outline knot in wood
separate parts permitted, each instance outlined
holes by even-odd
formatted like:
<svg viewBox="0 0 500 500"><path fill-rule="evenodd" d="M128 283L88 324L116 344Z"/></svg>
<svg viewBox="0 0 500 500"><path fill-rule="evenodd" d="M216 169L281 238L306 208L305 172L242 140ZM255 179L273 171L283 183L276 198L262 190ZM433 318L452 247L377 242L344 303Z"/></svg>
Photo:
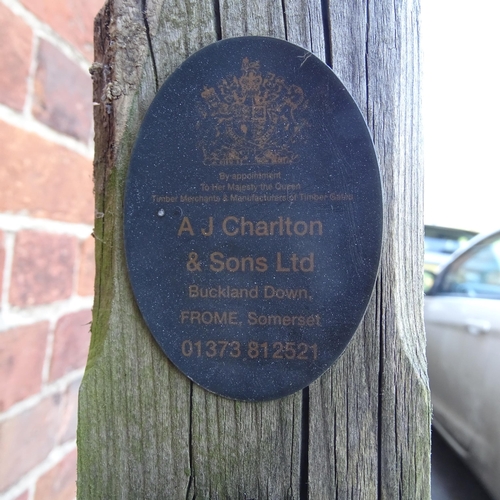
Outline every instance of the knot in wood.
<svg viewBox="0 0 500 500"><path fill-rule="evenodd" d="M114 81L107 84L105 92L105 96L107 101L109 102L117 99L121 97L123 93L122 87L121 86L118 82Z"/></svg>

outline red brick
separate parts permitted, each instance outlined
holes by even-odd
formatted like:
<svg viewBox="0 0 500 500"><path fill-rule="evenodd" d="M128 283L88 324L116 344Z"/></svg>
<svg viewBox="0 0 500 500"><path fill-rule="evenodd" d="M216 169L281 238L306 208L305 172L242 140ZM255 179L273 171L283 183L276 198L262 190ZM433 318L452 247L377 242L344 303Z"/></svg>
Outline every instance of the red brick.
<svg viewBox="0 0 500 500"><path fill-rule="evenodd" d="M74 383L65 393L47 397L38 404L22 413L0 423L0 481L0 492L15 483L25 474L45 459L54 447L74 439L75 435L78 391L78 384Z"/></svg>
<svg viewBox="0 0 500 500"><path fill-rule="evenodd" d="M93 39L93 20L98 11L104 4L104 0L20 0L24 5L43 21L48 24L63 37L81 50L88 60L93 60L93 51L92 47Z"/></svg>
<svg viewBox="0 0 500 500"><path fill-rule="evenodd" d="M2 70L0 73L0 102L18 111L22 110L25 100L27 88L27 80L31 61L32 43L33 36L32 31L20 18L16 16L4 5L0 3L0 25L2 28L0 31L0 59L2 62Z"/></svg>
<svg viewBox="0 0 500 500"><path fill-rule="evenodd" d="M76 369L84 367L86 362L90 340L90 333L91 311L87 310L66 315L59 320L56 325L50 374L50 380L53 381Z"/></svg>
<svg viewBox="0 0 500 500"><path fill-rule="evenodd" d="M4 233L0 230L0 312L1 312L3 281L5 262L5 237Z"/></svg>
<svg viewBox="0 0 500 500"><path fill-rule="evenodd" d="M89 237L80 245L80 265L78 287L77 291L80 296L87 296L94 295L95 262L95 241L93 237Z"/></svg>
<svg viewBox="0 0 500 500"><path fill-rule="evenodd" d="M48 322L41 322L32 325L14 328L2 333L0 337L0 411L4 411L13 404L39 392L42 384L42 372L46 349L49 326Z"/></svg>
<svg viewBox="0 0 500 500"><path fill-rule="evenodd" d="M56 465L39 479L36 485L34 500L73 500L76 495L76 473L77 453L75 449L67 455Z"/></svg>
<svg viewBox="0 0 500 500"><path fill-rule="evenodd" d="M39 47L38 58L38 63L35 80L35 88L33 108L33 113L35 117L47 125L62 133L70 135L87 143L90 137L92 118L92 88L90 74L86 72L60 52L57 48L46 41L42 40Z"/></svg>
<svg viewBox="0 0 500 500"><path fill-rule="evenodd" d="M66 391L62 396L62 401L59 408L59 424L58 431L56 435L57 443L60 444L76 439L76 434L78 410L78 395L80 383L80 379L70 385Z"/></svg>
<svg viewBox="0 0 500 500"><path fill-rule="evenodd" d="M64 235L57 235L31 231L20 231L17 235L15 244L10 293L10 304L23 307L49 303L71 297L73 288L73 280L77 247L78 242L76 238Z"/></svg>
<svg viewBox="0 0 500 500"><path fill-rule="evenodd" d="M0 169L0 185L2 189L0 200L0 212L20 213L36 217L52 219L69 222L82 222L92 224L94 212L92 176L92 162L73 152L45 140L34 134L29 133L0 121L0 143L2 147L2 165Z"/></svg>

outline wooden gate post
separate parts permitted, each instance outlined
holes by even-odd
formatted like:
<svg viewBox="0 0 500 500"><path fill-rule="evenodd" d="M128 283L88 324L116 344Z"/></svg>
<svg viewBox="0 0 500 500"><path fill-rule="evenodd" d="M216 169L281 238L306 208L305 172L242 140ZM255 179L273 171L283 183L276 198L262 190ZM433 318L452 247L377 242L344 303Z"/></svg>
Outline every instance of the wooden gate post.
<svg viewBox="0 0 500 500"><path fill-rule="evenodd" d="M430 499L430 399L427 381L422 312L422 172L420 154L418 0L108 0L95 22L95 62L93 66L96 135L95 178L96 211L95 230L97 271L90 354L80 393L78 440L78 499L132 499ZM363 322L340 360L309 388L283 399L262 403L242 403L218 397L194 385L165 358L145 326L131 293L124 256L123 231L123 194L131 150L144 114L163 81L192 53L218 39L243 35L263 35L286 39L309 50L332 66L357 102L370 128L381 167L385 207L385 234L379 279Z"/></svg>

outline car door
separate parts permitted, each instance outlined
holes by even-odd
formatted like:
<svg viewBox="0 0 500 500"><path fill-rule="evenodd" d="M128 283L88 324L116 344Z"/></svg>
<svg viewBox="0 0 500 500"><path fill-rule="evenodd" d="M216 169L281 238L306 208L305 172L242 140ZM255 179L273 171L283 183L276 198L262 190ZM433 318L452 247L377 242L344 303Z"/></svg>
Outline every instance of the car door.
<svg viewBox="0 0 500 500"><path fill-rule="evenodd" d="M500 468L500 234L482 241L451 262L439 276L434 286L425 300L425 320L427 335L427 350L429 375L436 427L451 438L458 449L486 484L500 492L500 480L496 477Z"/></svg>

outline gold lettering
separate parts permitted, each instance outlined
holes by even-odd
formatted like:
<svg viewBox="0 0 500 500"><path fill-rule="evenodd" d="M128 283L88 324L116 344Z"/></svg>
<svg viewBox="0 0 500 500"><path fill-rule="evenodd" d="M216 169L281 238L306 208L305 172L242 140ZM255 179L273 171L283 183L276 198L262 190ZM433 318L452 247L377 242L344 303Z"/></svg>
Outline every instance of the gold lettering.
<svg viewBox="0 0 500 500"><path fill-rule="evenodd" d="M299 264L300 266L300 270L303 272L313 272L314 270L314 253L310 253L308 257L305 257L301 259Z"/></svg>
<svg viewBox="0 0 500 500"><path fill-rule="evenodd" d="M251 221L244 217L228 216L222 221L222 227L223 233L229 236L257 236L261 237L270 236L296 236L303 237L307 235L313 236L316 235L322 236L323 232L323 226L322 222L318 220L308 221L298 220L300 221L294 221L289 217L278 216L276 220L268 221L261 220L257 221Z"/></svg>
<svg viewBox="0 0 500 500"><path fill-rule="evenodd" d="M234 230L229 230L227 226L230 221L237 223L238 222L238 218L233 216L229 216L224 219L224 220L222 224L222 228L224 233L229 236L234 236L240 233L238 228L232 229Z"/></svg>
<svg viewBox="0 0 500 500"><path fill-rule="evenodd" d="M268 225L269 224L264 221L258 221L256 224L255 230L255 234L258 236L269 236L269 232Z"/></svg>
<svg viewBox="0 0 500 500"><path fill-rule="evenodd" d="M304 221L299 221L294 224L294 233L299 236L304 236L308 231L308 227L306 222ZM300 226L300 230L299 228Z"/></svg>
<svg viewBox="0 0 500 500"><path fill-rule="evenodd" d="M225 266L224 261L219 259L224 257L223 253L218 252L214 252L210 254L210 260L213 264L210 264L210 269L213 271L218 272L223 271Z"/></svg>
<svg viewBox="0 0 500 500"><path fill-rule="evenodd" d="M194 284L188 286L188 294L190 298L213 298L249 299L247 298L255 299L259 298L259 285L249 288L234 288L228 285L218 285L217 287L207 288Z"/></svg>
<svg viewBox="0 0 500 500"><path fill-rule="evenodd" d="M310 224L309 233L310 235L314 235L314 228L316 225L317 229L317 233L318 235L322 235L323 233L323 225L321 221L311 221Z"/></svg>
<svg viewBox="0 0 500 500"><path fill-rule="evenodd" d="M309 256L304 257L300 258L293 252L289 259L290 263L290 267L285 267L283 262L283 258L281 252L277 252L276 269L277 272L314 272L314 253L310 253Z"/></svg>
<svg viewBox="0 0 500 500"><path fill-rule="evenodd" d="M278 252L277 255L277 269L276 267L277 272L289 272L290 270L290 268L286 268L282 266L282 259L281 252Z"/></svg>
<svg viewBox="0 0 500 500"><path fill-rule="evenodd" d="M240 257L226 257L222 252L212 252L210 255L210 271L219 272L226 270L233 273L236 272L251 272L255 271L260 272L264 272L268 270L267 259L264 257L259 257L255 258L250 256Z"/></svg>
<svg viewBox="0 0 500 500"><path fill-rule="evenodd" d="M273 286L269 285L264 285L264 298L268 299L272 298L281 299L287 299L304 300L309 298L309 294L307 289L299 289L301 288L293 289L287 289L277 288Z"/></svg>
<svg viewBox="0 0 500 500"><path fill-rule="evenodd" d="M183 324L195 324L199 325L220 324L239 325L238 318L238 313L235 311L202 311L182 310L180 316L180 322Z"/></svg>
<svg viewBox="0 0 500 500"><path fill-rule="evenodd" d="M260 272L264 272L268 270L267 259L264 257L258 257L256 260L256 270Z"/></svg>
<svg viewBox="0 0 500 500"><path fill-rule="evenodd" d="M242 217L241 220L241 235L245 235L246 234L245 229L247 227L249 231L249 235L251 235L251 237L254 233L254 227L252 222L250 221L246 221L244 217Z"/></svg>
<svg viewBox="0 0 500 500"><path fill-rule="evenodd" d="M279 221L271 221L270 226L270 235L274 235L275 233L275 227L279 225Z"/></svg>
<svg viewBox="0 0 500 500"><path fill-rule="evenodd" d="M308 316L298 315L260 315L257 313L252 311L247 313L247 324L251 326L306 326L310 327L317 326L321 326L321 318L319 314L313 314Z"/></svg>
<svg viewBox="0 0 500 500"><path fill-rule="evenodd" d="M213 231L213 217L209 217L209 225L208 230L204 228L203 227L201 231L202 235L207 236L207 237L212 235Z"/></svg>
<svg viewBox="0 0 500 500"><path fill-rule="evenodd" d="M194 232L188 217L184 217L179 228L178 232L178 236L181 236L184 232L188 232L191 236L194 236Z"/></svg>

